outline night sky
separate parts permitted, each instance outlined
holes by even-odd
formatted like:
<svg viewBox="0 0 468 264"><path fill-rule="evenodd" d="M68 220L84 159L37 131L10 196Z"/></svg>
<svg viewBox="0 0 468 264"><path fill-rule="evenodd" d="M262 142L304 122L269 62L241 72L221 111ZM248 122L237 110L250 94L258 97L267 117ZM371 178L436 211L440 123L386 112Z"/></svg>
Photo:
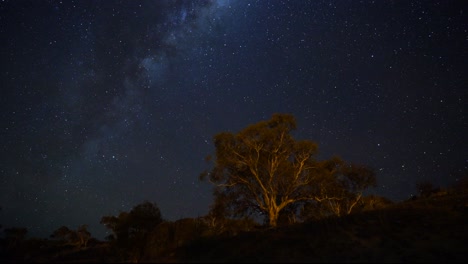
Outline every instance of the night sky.
<svg viewBox="0 0 468 264"><path fill-rule="evenodd" d="M214 152L213 135L225 131L236 132L251 124L270 118L273 113L289 113L295 115L298 128L293 135L298 139L309 139L318 143L321 160L337 155L350 162L368 165L376 170L378 187L368 191L398 202L417 194L416 183L426 181L442 187L450 185L466 174L468 163L467 135L468 33L466 1L344 1L219 0L215 1L96 1L10 1L0 1L1 64L0 129L0 224L4 227L27 227L30 236L47 237L62 224L72 229L86 223L93 237L103 240L107 230L99 222L102 216L119 214L146 200L156 203L167 221L206 215L213 200L212 185L198 180L199 174L208 168L204 158Z"/></svg>

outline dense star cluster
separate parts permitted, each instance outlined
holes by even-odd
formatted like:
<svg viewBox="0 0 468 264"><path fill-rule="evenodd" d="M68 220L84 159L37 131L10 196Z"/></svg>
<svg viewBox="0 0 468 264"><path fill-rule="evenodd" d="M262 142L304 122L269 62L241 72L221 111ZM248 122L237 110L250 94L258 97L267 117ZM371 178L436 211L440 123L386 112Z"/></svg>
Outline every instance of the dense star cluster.
<svg viewBox="0 0 468 264"><path fill-rule="evenodd" d="M290 113L296 117L298 128L293 135L300 139L309 139L318 143L321 159L337 155L349 161L370 166L376 170L378 187L369 191L398 202L417 194L416 183L430 181L436 186L449 186L466 174L468 153L466 144L467 126L467 13L465 1L349 1L243 0L79 1L7 1L0 2L1 83L0 110L0 224L4 227L27 227L30 235L47 237L62 224L73 229L85 223L95 238L103 239L107 230L99 221L103 215L116 215L146 200L157 203L165 220L206 215L213 200L210 185L198 181L198 175L206 169L205 156L214 152L213 135L223 131L235 132L253 123L270 118L273 113Z"/></svg>

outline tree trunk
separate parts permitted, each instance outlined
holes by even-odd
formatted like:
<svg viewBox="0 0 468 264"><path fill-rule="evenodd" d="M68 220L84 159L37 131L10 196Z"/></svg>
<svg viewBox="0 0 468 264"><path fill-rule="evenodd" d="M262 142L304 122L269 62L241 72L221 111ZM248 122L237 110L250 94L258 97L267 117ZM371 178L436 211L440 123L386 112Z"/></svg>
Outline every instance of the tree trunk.
<svg viewBox="0 0 468 264"><path fill-rule="evenodd" d="M270 208L269 213L269 226L272 227L276 227L277 225L278 218L279 212L274 208Z"/></svg>

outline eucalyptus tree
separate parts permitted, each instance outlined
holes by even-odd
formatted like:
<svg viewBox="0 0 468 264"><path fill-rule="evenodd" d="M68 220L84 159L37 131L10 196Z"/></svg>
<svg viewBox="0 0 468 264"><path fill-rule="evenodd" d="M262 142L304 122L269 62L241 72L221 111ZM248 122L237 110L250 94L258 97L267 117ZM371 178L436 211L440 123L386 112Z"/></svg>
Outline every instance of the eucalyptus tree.
<svg viewBox="0 0 468 264"><path fill-rule="evenodd" d="M309 201L323 202L328 201L343 201L345 193L349 198L349 192L354 191L351 187L344 193L343 188L355 186L357 184L340 184L339 178L348 166L344 161L337 157L321 161L317 160L318 147L315 142L308 140L296 140L291 134L296 128L296 120L292 114L274 114L270 120L262 121L248 126L238 133L222 132L214 136L215 156L213 167L199 176L201 180L208 180L215 185L215 202L213 208L231 216L237 216L246 215L258 212L264 215L269 225L275 228L280 212L286 208ZM366 181L358 184L360 189L365 188L374 182L375 176L367 170L360 167L359 175L365 172L365 177L347 177L349 181L366 179Z"/></svg>

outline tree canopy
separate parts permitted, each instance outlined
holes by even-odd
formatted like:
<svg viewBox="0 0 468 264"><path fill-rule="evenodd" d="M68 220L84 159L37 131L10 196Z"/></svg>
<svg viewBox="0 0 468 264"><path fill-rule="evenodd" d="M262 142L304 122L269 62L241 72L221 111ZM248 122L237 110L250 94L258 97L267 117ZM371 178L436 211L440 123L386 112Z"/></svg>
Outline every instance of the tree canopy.
<svg viewBox="0 0 468 264"><path fill-rule="evenodd" d="M287 114L274 114L270 120L262 121L248 126L238 133L224 132L215 135L214 140L216 157L212 169L200 176L202 180L206 179L215 184L215 200L214 209L233 216L237 216L260 212L266 217L270 226L276 226L280 212L286 208L310 201L321 202L336 202L328 204L337 212L341 212L343 205L349 213L354 205L361 196L362 191L366 188L375 184L375 175L372 170L366 167L346 163L337 157L322 161L317 161L318 147L315 142L308 140L295 140L291 133L296 127L296 121L293 115Z"/></svg>
<svg viewBox="0 0 468 264"><path fill-rule="evenodd" d="M80 225L77 229L76 231L72 230L65 226L62 226L53 232L50 236L51 238L64 240L66 243L78 246L79 247L86 247L88 242L89 241L91 237L91 233L87 230L87 225Z"/></svg>
<svg viewBox="0 0 468 264"><path fill-rule="evenodd" d="M139 204L132 208L131 212L120 212L118 216L105 216L101 218L101 224L104 224L105 226L113 231L113 239L117 239L126 240L129 238L136 236L141 233L146 233L152 230L156 226L163 221L162 216L160 210L156 204L146 201L140 204Z"/></svg>
<svg viewBox="0 0 468 264"><path fill-rule="evenodd" d="M131 258L138 259L142 256L148 234L157 226L164 221L159 208L156 203L152 203L148 201L144 201L143 203L137 205L129 212L120 212L118 216L105 216L101 218L101 224L103 224L109 229L113 231L113 234L108 237L118 248L126 250L128 254L130 254Z"/></svg>

